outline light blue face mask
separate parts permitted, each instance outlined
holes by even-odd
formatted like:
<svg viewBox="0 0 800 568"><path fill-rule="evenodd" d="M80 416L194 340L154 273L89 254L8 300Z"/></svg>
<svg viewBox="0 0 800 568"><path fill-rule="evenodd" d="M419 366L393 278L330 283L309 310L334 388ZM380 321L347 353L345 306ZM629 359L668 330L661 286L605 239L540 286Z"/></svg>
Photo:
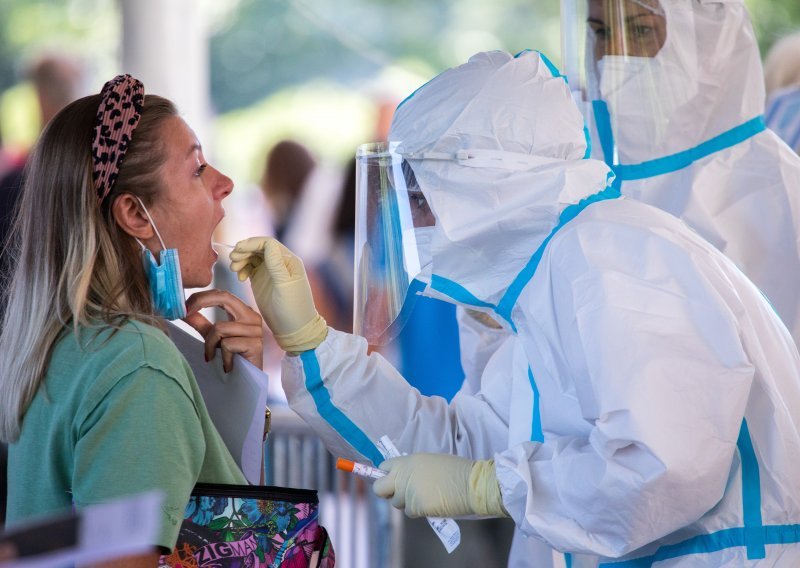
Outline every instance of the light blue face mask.
<svg viewBox="0 0 800 568"><path fill-rule="evenodd" d="M139 201L158 238L162 248L159 254L160 264L156 260L152 253L137 239L142 249L144 269L148 279L155 312L168 320L180 319L186 317L186 310L178 252L177 249L167 249L149 213L143 203Z"/></svg>

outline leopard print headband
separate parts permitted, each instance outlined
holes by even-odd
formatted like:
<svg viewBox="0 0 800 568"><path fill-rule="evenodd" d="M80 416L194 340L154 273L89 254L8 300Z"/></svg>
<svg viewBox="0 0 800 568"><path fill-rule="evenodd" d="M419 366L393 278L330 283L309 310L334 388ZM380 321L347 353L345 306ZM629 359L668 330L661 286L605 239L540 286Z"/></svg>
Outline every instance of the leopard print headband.
<svg viewBox="0 0 800 568"><path fill-rule="evenodd" d="M144 86L140 81L127 74L119 75L105 84L100 93L101 99L93 132L92 154L93 158L93 179L100 203L109 194L117 178L125 154L131 141L133 133L141 117L144 99Z"/></svg>

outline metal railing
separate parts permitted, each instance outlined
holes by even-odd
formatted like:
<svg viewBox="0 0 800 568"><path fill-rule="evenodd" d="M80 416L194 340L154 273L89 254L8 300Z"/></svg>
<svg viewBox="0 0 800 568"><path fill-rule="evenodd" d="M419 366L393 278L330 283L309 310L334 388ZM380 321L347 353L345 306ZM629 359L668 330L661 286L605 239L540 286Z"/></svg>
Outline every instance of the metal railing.
<svg viewBox="0 0 800 568"><path fill-rule="evenodd" d="M322 442L297 414L287 407L273 405L271 429L265 450L266 481L267 485L313 489L318 491L320 502L320 521L328 531L334 546L338 566L353 568L399 568L402 564L402 513L391 507L388 501L376 497L364 479L335 469L335 459L325 448Z"/></svg>

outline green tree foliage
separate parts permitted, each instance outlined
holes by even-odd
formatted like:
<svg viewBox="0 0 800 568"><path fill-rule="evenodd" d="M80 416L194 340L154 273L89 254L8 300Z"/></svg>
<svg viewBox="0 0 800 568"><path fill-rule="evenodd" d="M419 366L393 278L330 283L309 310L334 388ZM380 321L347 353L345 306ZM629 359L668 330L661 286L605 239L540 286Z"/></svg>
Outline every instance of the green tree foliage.
<svg viewBox="0 0 800 568"><path fill-rule="evenodd" d="M66 53L82 58L93 68L107 68L116 55L119 42L119 15L115 0L0 0L0 93L21 79L28 59L44 52L57 52Z"/></svg>
<svg viewBox="0 0 800 568"><path fill-rule="evenodd" d="M211 41L212 96L218 111L244 107L274 92L321 77L350 85L373 75L390 62L414 68L415 62L424 63L426 69L440 70L463 61L473 51L500 48L513 52L528 47L540 48L557 60L559 49L559 3L555 0L346 0L226 0L238 7L226 13L224 22L215 22L216 32ZM41 48L62 49L84 55L93 67L107 67L119 44L119 13L116 0L0 0L0 92L18 81L25 58ZM778 37L800 28L800 0L747 0L763 54Z"/></svg>
<svg viewBox="0 0 800 568"><path fill-rule="evenodd" d="M559 11L557 2L532 2L528 0L458 0L433 2L429 0L349 0L345 2L330 2L326 0L240 0L239 7L211 41L212 74L212 97L218 110L223 111L251 104L275 91L320 77L351 85L375 75L385 66L396 63L413 67L415 61L424 63L426 68L440 70L461 62L470 54L485 49L505 49L514 52L533 45L557 56L559 31Z"/></svg>
<svg viewBox="0 0 800 568"><path fill-rule="evenodd" d="M762 57L767 53L770 46L779 38L792 32L800 30L800 0L745 0L749 8L761 49Z"/></svg>

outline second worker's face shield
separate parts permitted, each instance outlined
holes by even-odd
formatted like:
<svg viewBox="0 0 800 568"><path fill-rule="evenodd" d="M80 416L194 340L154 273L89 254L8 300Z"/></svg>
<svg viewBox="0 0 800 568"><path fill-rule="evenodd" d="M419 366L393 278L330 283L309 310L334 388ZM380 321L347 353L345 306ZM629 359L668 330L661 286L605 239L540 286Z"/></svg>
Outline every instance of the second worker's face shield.
<svg viewBox="0 0 800 568"><path fill-rule="evenodd" d="M691 2L677 2L670 0L562 0L562 35L565 70L573 89L581 89L583 101L603 101L607 106L610 130L613 135L614 156L601 156L611 163L635 161L631 154L642 148L656 148L670 136L670 123L696 90L696 82L691 80L691 74L696 65L696 49L691 14ZM610 151L609 140L598 146L605 152ZM598 129L604 128L595 115L593 122Z"/></svg>
<svg viewBox="0 0 800 568"><path fill-rule="evenodd" d="M395 151L399 142L365 144L359 147L356 156L356 202L354 332L367 339L370 344L381 345L391 341L402 329L413 307L414 298L430 279L431 240L435 219L419 186L409 163Z"/></svg>
<svg viewBox="0 0 800 568"><path fill-rule="evenodd" d="M564 56L563 66L572 86L584 89L597 89L609 58L638 61L644 58L655 58L664 46L667 36L667 20L665 12L659 0L561 0L562 24L562 52Z"/></svg>

